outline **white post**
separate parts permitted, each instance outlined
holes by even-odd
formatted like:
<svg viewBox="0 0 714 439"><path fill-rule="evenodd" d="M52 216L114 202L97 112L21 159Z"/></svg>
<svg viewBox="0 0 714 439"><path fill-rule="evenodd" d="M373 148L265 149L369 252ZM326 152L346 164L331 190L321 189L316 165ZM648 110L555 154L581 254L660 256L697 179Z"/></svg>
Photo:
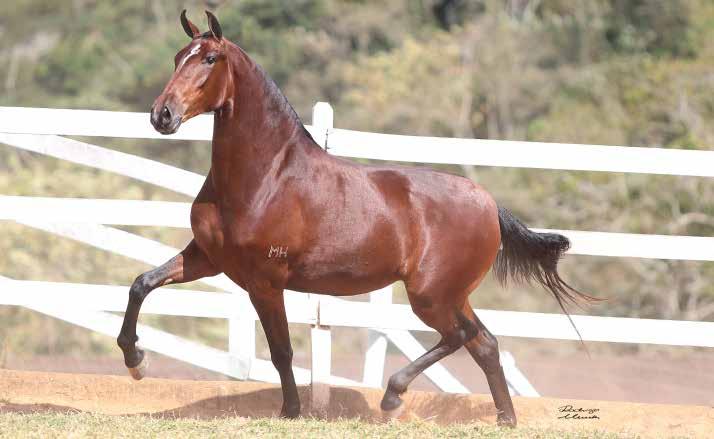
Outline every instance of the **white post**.
<svg viewBox="0 0 714 439"><path fill-rule="evenodd" d="M316 324L311 327L311 410L316 413L325 412L329 404L330 396L331 358L331 332L329 327L320 325L320 305L321 295L308 295L316 308ZM328 102L318 102L313 106L312 123L316 133L315 142L327 151L329 130L333 127L334 111Z"/></svg>
<svg viewBox="0 0 714 439"><path fill-rule="evenodd" d="M372 330L368 330L368 346L365 355L365 360L363 372L363 384L370 387L378 388L382 387L386 354L388 342L387 338L383 333ZM392 303L392 287L391 285L380 290L370 293L370 302L379 305Z"/></svg>
<svg viewBox="0 0 714 439"><path fill-rule="evenodd" d="M310 294L310 298L315 307L316 315L316 324L311 326L311 411L316 414L322 414L326 412L330 401L331 354L331 331L329 326L320 326L320 295Z"/></svg>
<svg viewBox="0 0 714 439"><path fill-rule="evenodd" d="M315 325L311 329L311 406L312 412L318 414L326 412L330 402L331 351L331 332L330 327Z"/></svg>
<svg viewBox="0 0 714 439"><path fill-rule="evenodd" d="M319 146L326 150L328 149L328 141L329 131L333 128L334 116L334 111L330 104L326 102L318 102L313 106L312 120L312 124L315 129L316 134L315 139Z"/></svg>
<svg viewBox="0 0 714 439"><path fill-rule="evenodd" d="M234 307L233 314L228 320L228 350L231 355L232 362L232 366L238 367L238 365L248 365L248 369L246 375L246 379L250 371L252 362L255 357L256 345L256 336L255 323L250 307L252 306L248 299L244 297L238 297L238 293L233 293L236 304Z"/></svg>

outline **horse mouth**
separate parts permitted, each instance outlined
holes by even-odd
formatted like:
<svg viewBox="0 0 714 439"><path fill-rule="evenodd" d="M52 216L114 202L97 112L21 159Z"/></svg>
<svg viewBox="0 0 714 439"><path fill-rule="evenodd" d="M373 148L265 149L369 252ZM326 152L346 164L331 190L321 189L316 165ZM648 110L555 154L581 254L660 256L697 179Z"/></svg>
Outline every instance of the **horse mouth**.
<svg viewBox="0 0 714 439"><path fill-rule="evenodd" d="M182 122L181 117L173 118L170 123L164 125L154 126L157 132L163 135L168 135L173 134L177 132Z"/></svg>

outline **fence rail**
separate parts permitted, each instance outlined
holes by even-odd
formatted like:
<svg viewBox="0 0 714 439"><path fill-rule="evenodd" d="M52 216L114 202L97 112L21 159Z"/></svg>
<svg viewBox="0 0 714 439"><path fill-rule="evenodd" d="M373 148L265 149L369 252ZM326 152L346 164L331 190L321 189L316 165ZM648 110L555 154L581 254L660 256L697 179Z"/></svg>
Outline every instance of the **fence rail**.
<svg viewBox="0 0 714 439"><path fill-rule="evenodd" d="M0 142L10 146L110 172L162 187L185 195L196 196L203 184L205 177L195 173L151 160L62 137L49 135L17 134L11 134L3 133L0 129Z"/></svg>
<svg viewBox="0 0 714 439"><path fill-rule="evenodd" d="M571 144L496 140L425 137L380 134L338 129L334 129L329 132L328 146L333 154L347 157L397 161L547 169L558 170L616 172L707 177L714 177L714 152L708 151L673 149Z"/></svg>
<svg viewBox="0 0 714 439"><path fill-rule="evenodd" d="M307 127L318 143L334 155L382 160L586 171L621 172L702 177L714 177L714 152L671 149L420 137L358 132L332 128L332 111L328 104L317 103L313 116L313 125ZM147 113L0 107L0 143L112 172L192 196L199 192L204 176L164 164L60 136L86 136L148 139L211 140L213 119L205 114L187 122L176 135L161 136L149 126ZM321 364L310 372L296 367L296 377L302 382L381 386L387 341L392 342L412 361L426 351L408 331L430 331L405 305L392 305L390 289L372 293L370 302L355 302L329 297L285 293L289 321L313 325L313 359ZM175 254L178 250L107 225L133 225L189 228L190 203L0 196L0 220L10 220L157 266ZM176 348L204 354L213 360L202 361L201 366L240 378L274 380L278 377L269 362L255 358L255 314L243 291L222 275L201 281L231 294L160 289L148 298L142 312L224 318L229 320L229 351L217 352L141 325L140 336L147 347L184 359L191 359ZM124 311L127 287L6 280L1 277L0 304L21 305L109 335L116 335L118 319L107 311ZM571 254L605 256L714 261L714 238L704 237L633 234L570 230L557 230L572 239ZM586 340L631 343L650 343L683 346L714 347L714 322L693 322L575 315L573 319ZM497 335L573 340L578 337L563 315L490 310L477 310L486 325ZM362 383L330 376L330 325L372 329ZM511 390L526 395L538 395L505 352L501 355ZM427 370L427 376L445 391L460 392L469 391L438 364ZM69 300L80 305L79 310L69 311L61 307Z"/></svg>
<svg viewBox="0 0 714 439"><path fill-rule="evenodd" d="M8 196L0 195L0 220L28 221L52 212L53 222L89 223L111 225L154 226L190 228L190 203L157 201L131 200L84 199ZM635 234L570 230L532 229L539 232L551 232L563 234L571 240L571 248L567 253L578 255L705 261L714 261L714 238L706 237Z"/></svg>
<svg viewBox="0 0 714 439"><path fill-rule="evenodd" d="M408 305L337 300L330 297L322 297L319 312L306 294L286 295L285 301L289 322L321 325L384 330L410 330L434 332L414 315ZM684 321L571 315L585 341L629 343L703 347L714 347L714 322ZM71 303L78 309L98 311L124 312L128 286L94 285L71 283L7 280L0 292L0 303L23 306L61 306ZM161 288L150 294L142 308L141 313L212 318L232 318L237 309L246 318L257 320L257 315L247 297L233 294ZM559 314L473 309L493 334L503 336L569 340L580 340L566 316Z"/></svg>
<svg viewBox="0 0 714 439"><path fill-rule="evenodd" d="M685 176L714 177L714 152L710 151L575 144L448 138L381 134L331 128L331 119L325 128L327 134L311 125L305 125L314 137L333 154L346 157L409 162L531 168L566 170L637 173ZM0 133L16 134L91 136L129 138L188 140L212 140L213 117L206 115L198 116L182 125L178 133L166 136L157 133L149 124L149 113L140 113L12 107L0 107ZM326 143L320 140L326 138Z"/></svg>

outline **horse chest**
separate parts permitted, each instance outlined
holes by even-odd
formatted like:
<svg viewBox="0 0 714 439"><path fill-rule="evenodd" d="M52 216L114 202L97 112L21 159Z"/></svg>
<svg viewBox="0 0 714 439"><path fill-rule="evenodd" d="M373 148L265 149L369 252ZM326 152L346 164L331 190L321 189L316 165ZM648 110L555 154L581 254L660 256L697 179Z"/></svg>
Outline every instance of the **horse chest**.
<svg viewBox="0 0 714 439"><path fill-rule="evenodd" d="M217 268L224 272L241 286L247 289L251 284L262 280L279 281L287 270L288 258L294 255L298 247L290 235L295 236L280 218L267 215L243 215L239 212L223 208L215 201L197 200L192 207L191 222L195 241Z"/></svg>

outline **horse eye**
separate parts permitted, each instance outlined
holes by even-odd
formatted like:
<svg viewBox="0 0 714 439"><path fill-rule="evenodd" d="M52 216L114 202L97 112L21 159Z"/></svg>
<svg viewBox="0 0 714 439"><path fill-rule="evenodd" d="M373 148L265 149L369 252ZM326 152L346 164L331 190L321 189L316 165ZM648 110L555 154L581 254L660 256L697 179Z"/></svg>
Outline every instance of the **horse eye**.
<svg viewBox="0 0 714 439"><path fill-rule="evenodd" d="M214 64L216 61L216 57L212 55L210 55L206 58L206 62L209 64Z"/></svg>

